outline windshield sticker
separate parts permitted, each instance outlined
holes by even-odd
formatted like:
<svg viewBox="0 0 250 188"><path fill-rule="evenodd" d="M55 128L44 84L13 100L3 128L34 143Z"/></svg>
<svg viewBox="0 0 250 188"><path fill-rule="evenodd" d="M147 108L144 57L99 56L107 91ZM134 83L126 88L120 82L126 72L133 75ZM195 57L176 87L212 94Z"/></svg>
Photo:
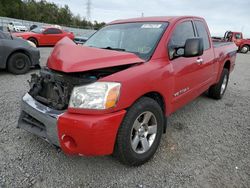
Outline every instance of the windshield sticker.
<svg viewBox="0 0 250 188"><path fill-rule="evenodd" d="M159 28L163 25L161 24L144 24L140 27L143 28Z"/></svg>

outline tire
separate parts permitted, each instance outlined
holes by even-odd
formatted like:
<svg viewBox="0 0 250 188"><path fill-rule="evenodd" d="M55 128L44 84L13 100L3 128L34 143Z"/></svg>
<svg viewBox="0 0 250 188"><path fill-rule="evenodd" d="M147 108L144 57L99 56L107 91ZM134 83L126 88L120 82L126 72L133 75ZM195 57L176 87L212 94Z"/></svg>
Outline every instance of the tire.
<svg viewBox="0 0 250 188"><path fill-rule="evenodd" d="M29 38L28 40L32 42L37 46L35 47L38 47L38 43L37 39L33 38Z"/></svg>
<svg viewBox="0 0 250 188"><path fill-rule="evenodd" d="M8 61L7 66L8 71L14 74L24 74L28 72L30 67L30 61L29 57L25 54L24 53L20 53L18 52L19 53L15 53L11 55Z"/></svg>
<svg viewBox="0 0 250 188"><path fill-rule="evenodd" d="M124 164L131 166L136 166L141 165L150 160L155 153L160 143L161 137L163 132L164 124L164 116L161 108L158 103L154 100L147 97L143 97L137 101L128 111L118 131L115 147L114 156L118 158L118 160ZM142 124L144 120L147 123Z"/></svg>
<svg viewBox="0 0 250 188"><path fill-rule="evenodd" d="M249 46L247 45L243 45L240 51L242 51L240 52L245 54L248 53L249 49Z"/></svg>
<svg viewBox="0 0 250 188"><path fill-rule="evenodd" d="M221 75L220 79L218 83L210 87L208 93L211 98L217 99L221 99L223 96L226 90L228 83L229 77L229 73L228 69L226 69L224 68L221 74Z"/></svg>

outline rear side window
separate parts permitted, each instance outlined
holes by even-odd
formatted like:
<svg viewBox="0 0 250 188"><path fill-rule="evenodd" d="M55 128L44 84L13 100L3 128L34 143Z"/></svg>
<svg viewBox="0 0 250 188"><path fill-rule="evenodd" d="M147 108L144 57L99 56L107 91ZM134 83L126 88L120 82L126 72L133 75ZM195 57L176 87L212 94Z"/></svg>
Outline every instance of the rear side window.
<svg viewBox="0 0 250 188"><path fill-rule="evenodd" d="M172 34L172 35L168 44L169 54L170 59L173 59L173 56L175 52L175 48L180 47L184 47L185 45L186 40L190 38L194 38L195 36L193 25L191 21L186 21L177 25L177 26Z"/></svg>
<svg viewBox="0 0 250 188"><path fill-rule="evenodd" d="M195 21L195 23L197 31L199 37L203 38L204 50L209 49L210 47L209 39L205 24L201 21Z"/></svg>

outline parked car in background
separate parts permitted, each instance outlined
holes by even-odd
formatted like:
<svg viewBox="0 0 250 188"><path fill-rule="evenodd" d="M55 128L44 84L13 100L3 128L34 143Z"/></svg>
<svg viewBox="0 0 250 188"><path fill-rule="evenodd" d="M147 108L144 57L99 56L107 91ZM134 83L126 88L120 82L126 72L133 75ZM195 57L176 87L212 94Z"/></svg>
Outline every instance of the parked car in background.
<svg viewBox="0 0 250 188"><path fill-rule="evenodd" d="M72 41L74 38L74 34L71 32L67 32L61 29L54 27L37 27L29 32L19 33L13 33L13 36L20 37L24 39L28 40L32 42L37 46L53 46L60 40L65 37L67 37L71 39Z"/></svg>
<svg viewBox="0 0 250 188"><path fill-rule="evenodd" d="M244 39L243 36L242 32L237 32L227 31L226 33L225 31L224 37L212 37L214 41L225 41L234 42L238 47L238 51L242 53L248 53L248 52L250 49L250 39Z"/></svg>
<svg viewBox="0 0 250 188"><path fill-rule="evenodd" d="M7 26L7 30L11 32L24 32L28 31L27 27L22 24L23 23L17 22L9 22Z"/></svg>
<svg viewBox="0 0 250 188"><path fill-rule="evenodd" d="M12 36L1 31L0 32L0 68L2 69L6 69L10 72L14 74L23 74L27 72L31 68L29 67L39 66L40 53L38 49L36 48L32 42L18 38Z"/></svg>
<svg viewBox="0 0 250 188"><path fill-rule="evenodd" d="M38 26L34 24L35 25L31 25L29 30L31 31L32 30L38 27Z"/></svg>
<svg viewBox="0 0 250 188"><path fill-rule="evenodd" d="M66 37L56 45L47 61L47 67L41 70L39 74L32 74L29 92L25 94L22 100L22 108L18 126L62 148L65 153L83 156L108 155L113 153L120 161L128 165L140 165L148 161L155 153L160 143L162 134L166 132L166 125L168 116L206 91L211 98L218 99L222 98L226 90L230 74L234 70L237 47L233 42L222 42L212 43L208 27L204 19L199 17L185 16L181 17L148 17L114 21L104 27L91 36L83 46L78 46Z"/></svg>
<svg viewBox="0 0 250 188"><path fill-rule="evenodd" d="M86 37L76 36L73 41L77 44L79 45L83 45L88 39L88 37Z"/></svg>

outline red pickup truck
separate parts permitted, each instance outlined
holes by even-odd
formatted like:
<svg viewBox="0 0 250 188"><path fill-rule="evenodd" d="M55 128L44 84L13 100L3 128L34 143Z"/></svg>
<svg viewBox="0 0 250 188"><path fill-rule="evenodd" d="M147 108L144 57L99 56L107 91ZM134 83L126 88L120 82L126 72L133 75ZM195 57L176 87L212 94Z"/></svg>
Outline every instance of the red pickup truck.
<svg viewBox="0 0 250 188"><path fill-rule="evenodd" d="M242 53L248 53L248 52L250 49L250 39L245 39L243 38L243 34L240 32L236 32L229 31L225 32L225 33L223 38L219 37L213 37L213 41L216 42L220 41L221 42L226 42L226 41L230 42L234 42L238 47L238 51Z"/></svg>
<svg viewBox="0 0 250 188"><path fill-rule="evenodd" d="M47 67L41 70L39 75L34 73L31 78L29 92L25 94L22 100L21 114L19 120L18 127L40 136L49 142L62 148L65 153L88 156L114 154L122 162L129 165L141 165L150 159L158 148L162 134L166 132L167 117L178 109L208 90L209 96L215 99L221 99L225 93L230 73L234 68L237 48L234 43L226 42L213 43L205 20L199 17L150 17L113 21L98 31L82 46L76 45L69 39L65 38L56 45L47 62Z"/></svg>

